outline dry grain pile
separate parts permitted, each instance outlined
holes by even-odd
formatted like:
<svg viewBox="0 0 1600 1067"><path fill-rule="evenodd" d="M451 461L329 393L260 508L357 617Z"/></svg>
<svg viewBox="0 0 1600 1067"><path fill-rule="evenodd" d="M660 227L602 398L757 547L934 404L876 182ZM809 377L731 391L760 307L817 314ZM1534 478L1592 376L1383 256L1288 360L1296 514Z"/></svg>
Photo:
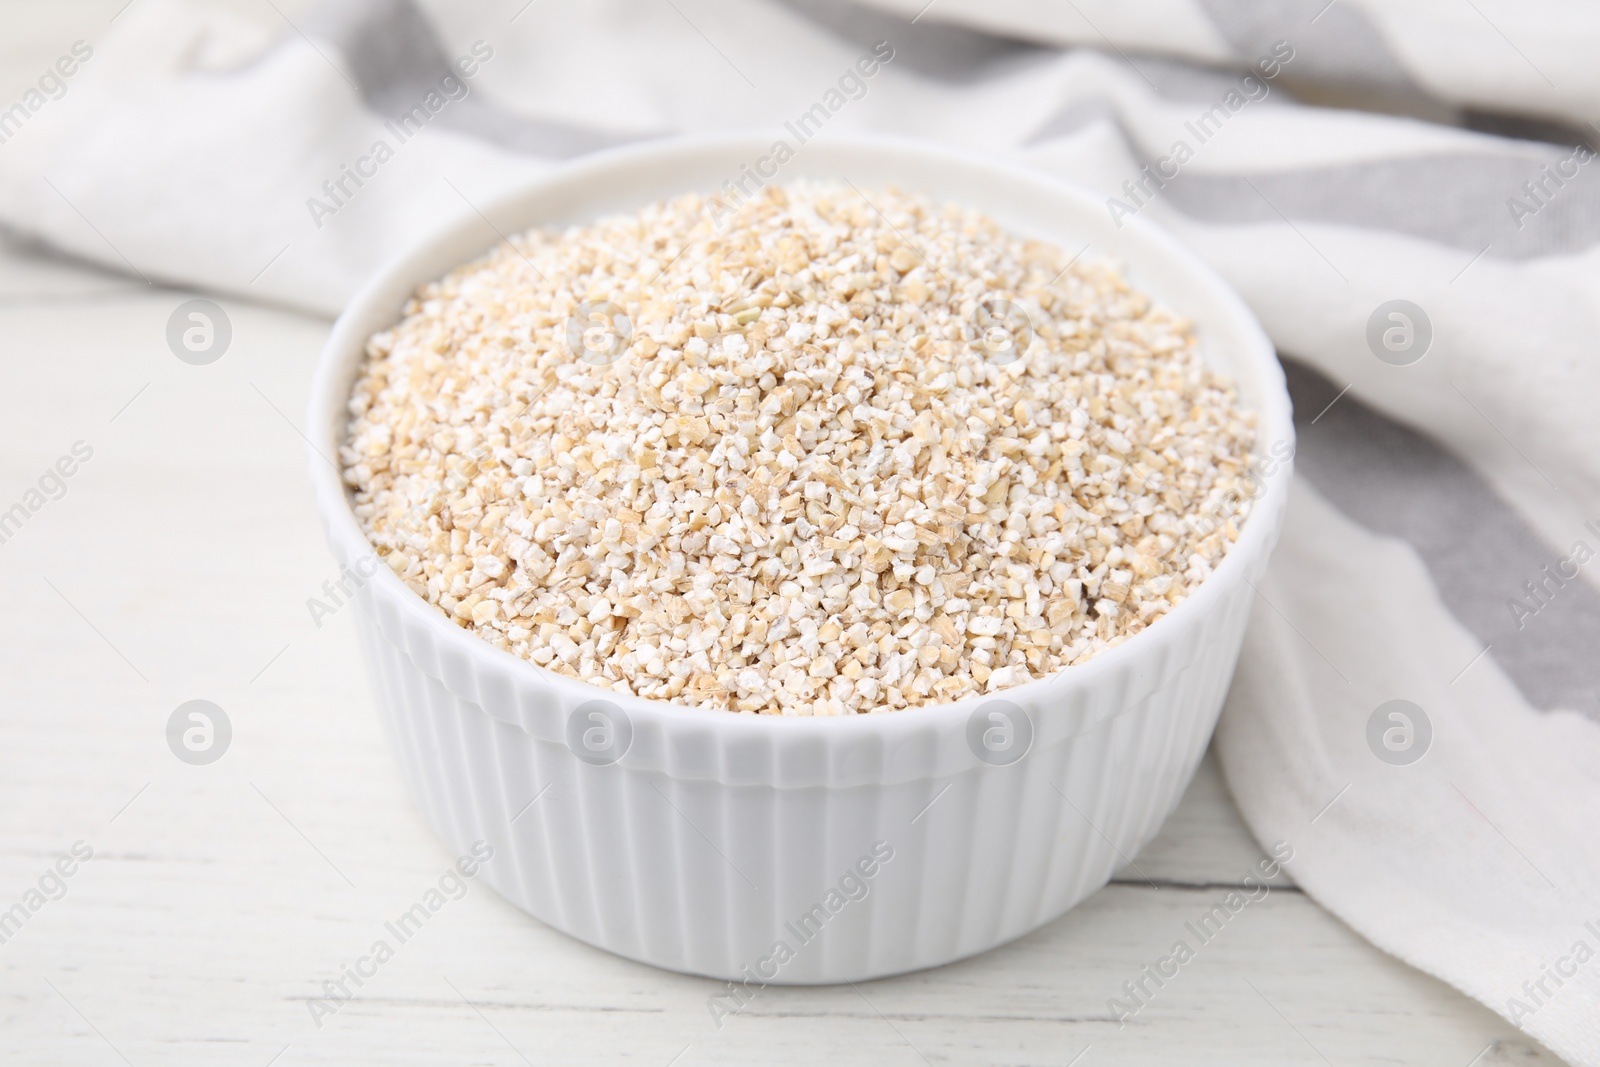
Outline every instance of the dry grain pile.
<svg viewBox="0 0 1600 1067"><path fill-rule="evenodd" d="M703 199L690 196L560 233L531 232L420 290L397 326L373 337L350 403L351 433L342 454L358 517L384 561L420 595L482 638L545 667L618 691L740 711L829 714L885 710L997 691L1078 663L1140 631L1195 590L1236 538L1254 422L1200 359L1189 326L1130 289L1110 266L1071 262L1058 247L1009 235L982 214L895 192L805 182L766 190L717 229Z"/></svg>

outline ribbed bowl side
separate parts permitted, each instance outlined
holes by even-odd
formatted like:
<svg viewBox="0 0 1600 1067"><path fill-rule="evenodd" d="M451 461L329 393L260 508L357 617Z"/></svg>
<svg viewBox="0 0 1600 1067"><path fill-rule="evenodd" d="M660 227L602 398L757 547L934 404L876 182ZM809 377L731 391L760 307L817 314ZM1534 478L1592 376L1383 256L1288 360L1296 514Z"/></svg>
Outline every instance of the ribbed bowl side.
<svg viewBox="0 0 1600 1067"><path fill-rule="evenodd" d="M535 676L522 694L473 675L470 665L441 655L421 628L380 625L381 598L359 597L359 623L388 737L416 802L442 839L460 854L482 839L496 850L481 876L498 892L542 921L585 942L656 966L726 979L808 984L860 980L946 963L1010 941L1053 919L1105 884L1157 831L1194 773L1227 689L1249 609L1247 581L1214 604L1215 612L1138 668L1164 682L1147 696L1132 671L1107 673L1095 687L1062 686L1060 713L1089 711L1101 721L1081 734L1038 747L1010 766L971 765L954 773L840 787L751 784L633 767L584 763L560 741L541 739L483 707L479 700L541 701ZM776 737L769 752L713 752L697 766L780 759ZM861 759L824 738L826 760ZM877 751L870 758L887 766L895 754ZM874 861L874 847L894 858Z"/></svg>

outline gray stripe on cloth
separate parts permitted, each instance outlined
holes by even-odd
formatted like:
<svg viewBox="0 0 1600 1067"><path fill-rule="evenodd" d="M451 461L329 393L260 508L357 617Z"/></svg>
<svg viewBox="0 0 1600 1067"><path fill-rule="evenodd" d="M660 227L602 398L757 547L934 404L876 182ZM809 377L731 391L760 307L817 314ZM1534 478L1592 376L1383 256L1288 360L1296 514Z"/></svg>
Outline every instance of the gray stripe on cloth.
<svg viewBox="0 0 1600 1067"><path fill-rule="evenodd" d="M309 12L302 24L307 32L339 48L367 106L379 116L392 121L419 104L430 90L437 91L451 64L426 17L412 0L327 0ZM453 101L430 119L441 127L485 140L508 149L550 159L564 159L645 138L639 136L617 135L577 125L528 117L501 108L470 89L467 97Z"/></svg>
<svg viewBox="0 0 1600 1067"><path fill-rule="evenodd" d="M1247 175L1197 173L1191 168L1166 181L1156 192L1178 210L1199 221L1224 224L1280 223L1282 215L1297 220L1401 233L1466 251L1508 260L1581 252L1600 242L1600 161L1577 162L1574 150L1522 142L1514 153L1473 152L1406 157ZM1113 101L1101 96L1071 100L1026 139L1024 147L1073 134L1093 122L1117 122L1141 166L1154 163L1127 134ZM1183 136L1198 156L1206 150L1191 133ZM1138 206L1123 193L1116 194L1130 208ZM1563 178L1558 165L1573 173ZM1139 182L1141 173L1126 176Z"/></svg>
<svg viewBox="0 0 1600 1067"><path fill-rule="evenodd" d="M1234 224L1280 221L1279 212L1292 219L1402 233L1476 254L1487 248L1492 256L1514 259L1580 252L1600 241L1600 162L1567 163L1574 176L1562 178L1554 169L1570 152L1542 148L1519 155L1455 154L1390 159L1246 176L1182 173L1161 192L1181 211L1201 221ZM1535 182L1536 200L1523 185Z"/></svg>
<svg viewBox="0 0 1600 1067"><path fill-rule="evenodd" d="M863 51L886 39L895 49L895 65L926 77L958 84L972 83L1061 55L1058 49L930 20L917 21L870 7L852 0L774 0Z"/></svg>
<svg viewBox="0 0 1600 1067"><path fill-rule="evenodd" d="M1361 9L1342 0L1199 0L1214 26L1235 51L1239 63L1248 64L1281 39L1293 44L1297 56L1282 72L1289 91L1307 103L1404 115L1518 139L1544 141L1565 145L1591 141L1596 132L1562 120L1453 104L1438 98L1417 82L1377 27Z"/></svg>
<svg viewBox="0 0 1600 1067"><path fill-rule="evenodd" d="M964 85L1002 75L1028 64L1052 61L1070 53L1072 49L1040 44L937 21L937 9L932 9L928 19L915 21L851 0L774 0L857 47L868 48L880 40L889 40L897 50L895 63L930 78ZM1164 98L1187 100L1212 100L1237 83L1240 73L1192 63L1176 58L1146 53L1122 54L1088 48L1118 62L1126 62Z"/></svg>
<svg viewBox="0 0 1600 1067"><path fill-rule="evenodd" d="M1428 569L1447 608L1474 634L1535 707L1572 709L1600 722L1600 671L1594 652L1600 645L1600 592L1583 576L1549 579L1544 568L1572 552L1572 545L1553 551L1512 507L1503 502L1476 471L1429 438L1391 420L1348 394L1334 401L1341 387L1302 362L1283 360L1293 403L1297 436L1296 471L1351 519L1378 533L1401 538L1417 552ZM1583 570L1600 566L1600 535L1584 529L1573 533L1597 555ZM1538 611L1520 618L1508 605L1515 598ZM1546 594L1534 600L1524 584L1544 582ZM1455 685L1470 686L1473 673L1468 669Z"/></svg>
<svg viewBox="0 0 1600 1067"><path fill-rule="evenodd" d="M1388 95L1419 96L1423 94L1375 27L1353 5L1325 0L1200 0L1208 16L1245 65L1271 50L1277 40L1289 41L1297 55L1285 70L1286 78L1379 92Z"/></svg>

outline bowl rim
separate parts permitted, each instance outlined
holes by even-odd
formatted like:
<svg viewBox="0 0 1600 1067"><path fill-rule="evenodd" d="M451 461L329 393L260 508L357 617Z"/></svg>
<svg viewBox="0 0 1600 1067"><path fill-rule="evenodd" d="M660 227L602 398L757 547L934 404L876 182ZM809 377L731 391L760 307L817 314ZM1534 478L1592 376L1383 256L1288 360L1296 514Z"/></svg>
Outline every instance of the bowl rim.
<svg viewBox="0 0 1600 1067"><path fill-rule="evenodd" d="M874 713L820 716L729 712L615 691L552 671L495 646L445 617L383 564L377 567L360 591L380 595L407 619L427 629L444 649L465 657L477 669L522 689L532 686L557 691L565 708L603 699L623 709L636 728L651 721L668 730L800 731L799 736L862 730L889 740L912 731L966 729L969 718L984 704L998 699L1023 708L1046 708L1067 691L1092 688L1124 672L1162 645L1175 645L1183 628L1205 625L1207 613L1240 582L1251 582L1245 572L1273 547L1292 476L1295 436L1285 378L1272 343L1240 295L1217 272L1173 236L1141 215L1118 222L1207 291L1216 311L1246 343L1229 370L1235 381L1253 377L1256 387L1257 443L1287 441L1290 454L1268 474L1236 541L1196 591L1141 632L1077 665L992 693ZM348 386L340 387L346 367L359 361L370 333L358 321L399 284L408 292L450 270L424 270L420 267L490 219L523 208L530 200L611 172L680 156L740 151L759 154L770 149L771 133L745 132L677 136L599 151L539 173L494 197L467 207L394 255L369 276L339 314L317 360L308 407L308 457L315 498L340 568L376 551L355 518L342 477L331 469L325 456L339 457L343 437L332 432L338 414L347 411ZM1005 181L1024 184L1079 211L1101 211L1096 193L1044 171L918 139L884 135L829 135L812 143L837 150L881 153L901 160L984 170ZM498 236L455 265L463 264L504 242ZM540 222L534 220L515 226L517 233Z"/></svg>

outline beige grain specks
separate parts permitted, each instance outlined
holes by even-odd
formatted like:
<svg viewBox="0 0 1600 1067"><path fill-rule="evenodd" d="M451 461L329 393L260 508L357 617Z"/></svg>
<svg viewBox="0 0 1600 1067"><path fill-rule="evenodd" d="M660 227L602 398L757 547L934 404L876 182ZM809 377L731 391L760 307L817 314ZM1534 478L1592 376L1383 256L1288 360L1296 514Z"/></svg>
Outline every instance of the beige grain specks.
<svg viewBox="0 0 1600 1067"><path fill-rule="evenodd" d="M1229 387L1206 370L1187 324L1132 291L1111 267L1069 260L1058 247L1010 236L981 214L898 193L805 183L767 189L719 234L694 196L558 233L531 232L418 291L398 325L371 338L342 457L360 521L395 573L453 620L509 652L605 688L733 711L825 715L886 710L995 692L1082 662L1149 625L1194 591L1236 537L1242 511L1218 523L1219 502L1238 497L1254 433ZM616 363L574 357L568 326L579 311L598 351L627 342ZM627 320L608 335L596 309ZM1023 348L993 333L1007 322Z"/></svg>

